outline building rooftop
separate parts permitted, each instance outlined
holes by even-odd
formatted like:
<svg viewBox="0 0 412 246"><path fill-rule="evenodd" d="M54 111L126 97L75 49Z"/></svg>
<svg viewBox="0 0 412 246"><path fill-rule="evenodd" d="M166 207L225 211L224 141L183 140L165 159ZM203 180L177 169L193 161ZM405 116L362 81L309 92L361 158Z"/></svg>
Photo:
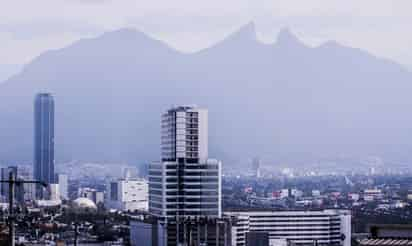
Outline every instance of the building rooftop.
<svg viewBox="0 0 412 246"><path fill-rule="evenodd" d="M401 245L412 245L412 240L406 239L362 239L364 240L360 240L359 244L362 246L378 246Z"/></svg>

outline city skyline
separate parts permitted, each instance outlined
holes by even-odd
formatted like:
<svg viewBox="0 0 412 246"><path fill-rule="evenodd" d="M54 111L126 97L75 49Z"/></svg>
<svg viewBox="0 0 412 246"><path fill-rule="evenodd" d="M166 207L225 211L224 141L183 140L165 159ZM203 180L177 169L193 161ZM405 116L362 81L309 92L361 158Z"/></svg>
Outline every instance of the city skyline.
<svg viewBox="0 0 412 246"><path fill-rule="evenodd" d="M182 0L169 1L111 0L5 0L0 11L0 184L0 246L67 246L71 245L122 246L412 246L412 54L411 45L412 1L340 0L214 0L204 1Z"/></svg>
<svg viewBox="0 0 412 246"><path fill-rule="evenodd" d="M56 152L56 161L63 162L78 160L82 161L142 163L157 158L158 152L159 127L155 113L172 104L196 103L206 106L217 118L211 118L209 134L211 144L210 153L222 156L223 160L235 163L255 155L276 162L314 162L327 158L376 156L390 163L410 162L409 149L412 144L409 134L412 120L408 112L412 102L409 95L412 73L395 63L375 57L362 50L354 49L332 42L313 48L307 46L288 29L280 33L275 44L266 45L256 40L256 30L253 24L244 26L215 46L195 54L177 52L162 42L155 40L143 33L127 29L108 33L93 39L83 40L71 46L45 54L29 65L18 75L0 86L0 109L1 113L0 129L4 129L6 136L0 139L5 148L0 149L0 157L6 162L31 162L32 141L26 138L32 126L28 112L33 94L39 91L48 91L59 97L59 109L56 115L59 138L55 141L60 151ZM16 105L20 110L14 112L7 108L8 104Z"/></svg>

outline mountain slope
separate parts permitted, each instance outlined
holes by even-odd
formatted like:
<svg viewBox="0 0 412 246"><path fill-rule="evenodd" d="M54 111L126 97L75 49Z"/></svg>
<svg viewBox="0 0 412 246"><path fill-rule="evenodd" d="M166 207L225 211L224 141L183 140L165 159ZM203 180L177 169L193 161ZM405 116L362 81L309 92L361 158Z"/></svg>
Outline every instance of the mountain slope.
<svg viewBox="0 0 412 246"><path fill-rule="evenodd" d="M19 72L21 68L21 65L11 64L0 64L0 83L1 83Z"/></svg>
<svg viewBox="0 0 412 246"><path fill-rule="evenodd" d="M93 39L81 40L66 48L45 53L26 66L20 74L0 85L0 125L1 139L0 160L30 161L32 150L32 101L35 93L41 91L51 91L56 97L56 148L58 161L74 159L97 161L125 161L133 163L145 160L158 159L160 136L160 113L173 104L197 104L210 109L210 143L213 157L238 159L256 155L263 155L275 158L283 156L293 160L303 159L307 156L322 156L372 154L391 157L403 153L408 153L412 146L412 118L408 115L412 104L410 96L412 74L395 63L375 57L365 52L330 42L315 48L305 46L288 30L282 30L275 44L263 44L257 41L253 24L248 24L221 42L207 49L191 54L183 54L137 31L125 29L105 34Z"/></svg>

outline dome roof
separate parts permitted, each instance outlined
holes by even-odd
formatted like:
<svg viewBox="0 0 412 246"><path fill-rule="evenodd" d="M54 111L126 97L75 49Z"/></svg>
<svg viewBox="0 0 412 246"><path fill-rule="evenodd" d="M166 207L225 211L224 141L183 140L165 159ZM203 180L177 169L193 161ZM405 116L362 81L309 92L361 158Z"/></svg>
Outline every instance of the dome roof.
<svg viewBox="0 0 412 246"><path fill-rule="evenodd" d="M91 200L87 198L83 197L80 197L73 201L74 207L80 209L87 209L96 210L97 208L96 204Z"/></svg>

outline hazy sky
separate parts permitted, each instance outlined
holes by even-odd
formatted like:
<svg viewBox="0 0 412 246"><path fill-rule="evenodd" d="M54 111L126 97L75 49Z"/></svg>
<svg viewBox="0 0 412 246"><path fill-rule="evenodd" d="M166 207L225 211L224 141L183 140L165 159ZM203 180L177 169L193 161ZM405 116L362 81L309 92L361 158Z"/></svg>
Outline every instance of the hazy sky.
<svg viewBox="0 0 412 246"><path fill-rule="evenodd" d="M324 41L333 39L343 44L368 50L376 55L391 58L412 68L412 0L247 0L153 0L147 1L131 0L1 0L0 15L0 64L25 64L43 51L62 47L83 37L95 36L105 31L126 27L133 27L165 41L180 50L189 51L200 49L218 41L247 22L255 21L259 39L267 42L275 40L278 30L283 27L288 27L308 44L314 45Z"/></svg>

